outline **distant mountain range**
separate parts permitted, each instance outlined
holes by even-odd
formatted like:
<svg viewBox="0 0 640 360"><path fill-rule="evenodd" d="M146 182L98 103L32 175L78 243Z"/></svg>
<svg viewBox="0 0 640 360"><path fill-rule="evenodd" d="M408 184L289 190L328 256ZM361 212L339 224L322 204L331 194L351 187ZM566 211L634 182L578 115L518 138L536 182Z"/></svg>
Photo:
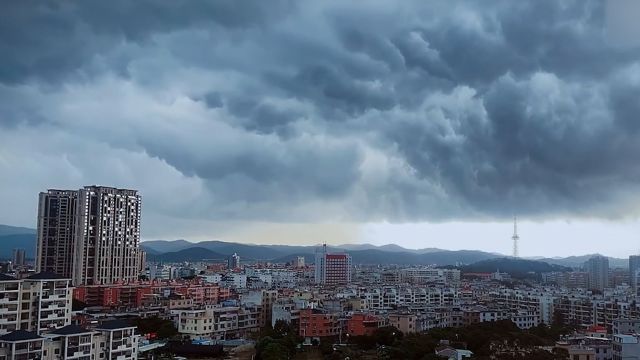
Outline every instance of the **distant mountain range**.
<svg viewBox="0 0 640 360"><path fill-rule="evenodd" d="M526 278L537 277L540 273L549 272L562 272L571 271L571 267L568 267L536 260L532 260L511 258L506 258L497 258L484 260L468 265L460 267L463 273L483 273L504 272L508 273L515 278Z"/></svg>
<svg viewBox="0 0 640 360"><path fill-rule="evenodd" d="M36 234L36 230L31 228L19 227L12 226L0 224L0 236L12 235L21 234Z"/></svg>
<svg viewBox="0 0 640 360"><path fill-rule="evenodd" d="M307 263L313 263L316 250L320 250L322 245L306 246L244 244L214 240L194 243L184 240L155 240L151 241L143 241L141 246L147 253L147 259L151 261L174 262L206 260L224 260L236 252L243 260L258 261L284 262L293 260L296 256L304 256ZM348 251L355 264L446 265L472 264L481 261L504 258L504 255L480 251L470 250L451 251L435 248L409 249L393 244L378 246L370 244L345 244L336 246L328 246L328 251L333 252ZM36 229L10 226L0 224L0 259L11 259L13 248L25 249L27 258L33 258L36 250ZM579 267L593 255L583 255L564 258L535 258L535 260L552 265ZM628 267L628 259L609 258L611 267Z"/></svg>
<svg viewBox="0 0 640 360"><path fill-rule="evenodd" d="M541 258L537 260L542 261L547 263L571 267L581 267L586 261L595 256L600 254L587 254L589 255L573 256L562 258ZM609 257L609 266L613 268L628 268L628 259L624 259L616 258Z"/></svg>
<svg viewBox="0 0 640 360"><path fill-rule="evenodd" d="M36 230L29 228L9 226L0 224L0 259L11 259L12 257L13 249L18 248L24 249L27 258L34 258L36 249Z"/></svg>
<svg viewBox="0 0 640 360"><path fill-rule="evenodd" d="M315 251L321 249L321 245L307 246L269 245L243 244L220 241L205 241L194 243L184 240L157 240L143 242L142 246L148 253L147 259L166 262L192 261L208 259L225 259L234 253L240 255L241 259L255 261L290 262L298 256L304 256L307 263L313 263ZM354 264L440 265L472 264L482 261L496 259L505 259L505 255L480 251L468 250L452 251L435 248L409 249L393 244L378 246L370 244L345 244L334 246L328 246L328 252L340 252L347 251L352 257ZM549 258L521 259L525 261L531 261L534 265L529 268L539 269L538 263L549 265L548 269L554 269L554 265L562 267L580 268L593 255L575 256L564 258ZM628 267L628 259L609 258L611 267ZM199 248L199 252L188 249ZM487 266L494 264L489 262Z"/></svg>

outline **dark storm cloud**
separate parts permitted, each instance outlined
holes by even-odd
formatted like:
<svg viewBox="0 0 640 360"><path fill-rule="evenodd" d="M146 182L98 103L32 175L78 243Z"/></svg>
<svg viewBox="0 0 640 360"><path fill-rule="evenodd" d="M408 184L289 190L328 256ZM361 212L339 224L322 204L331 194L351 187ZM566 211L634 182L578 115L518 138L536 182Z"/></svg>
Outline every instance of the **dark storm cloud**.
<svg viewBox="0 0 640 360"><path fill-rule="evenodd" d="M102 156L121 156L122 151L140 155L178 171L183 178L173 181L176 188L200 185L197 204L190 197L174 207L184 217L283 219L429 220L502 217L515 213L542 217L560 215L616 217L633 208L639 194L640 166L635 158L640 150L640 72L640 49L610 46L604 26L604 7L600 1L542 1L526 1L365 3L261 1L162 2L158 1L55 3L16 2L3 4L0 20L0 89L3 133L10 137L25 136L33 129L57 134L33 146L52 147L70 137L106 146ZM31 158L28 150L0 149L17 158ZM57 155L72 162L70 145ZM72 163L79 174L89 173L87 165ZM132 170L138 180L153 176Z"/></svg>
<svg viewBox="0 0 640 360"><path fill-rule="evenodd" d="M221 27L235 29L264 26L273 21L278 21L283 12L291 10L294 4L288 1L250 1L241 3L229 1L194 2L181 0L168 2L146 0L134 2L116 0L108 2L92 1L79 3L57 2L18 1L3 4L0 13L0 51L3 55L3 65L0 69L0 79L9 82L19 82L32 76L49 80L62 80L69 72L79 68L94 57L102 54L122 41L141 42L152 42L154 34L193 27Z"/></svg>

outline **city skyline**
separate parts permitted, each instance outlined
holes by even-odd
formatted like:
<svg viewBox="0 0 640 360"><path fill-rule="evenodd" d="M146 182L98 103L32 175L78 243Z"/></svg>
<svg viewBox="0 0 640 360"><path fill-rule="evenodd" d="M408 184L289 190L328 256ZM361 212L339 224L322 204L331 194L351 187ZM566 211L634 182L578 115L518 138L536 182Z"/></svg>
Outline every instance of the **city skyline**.
<svg viewBox="0 0 640 360"><path fill-rule="evenodd" d="M35 227L36 193L47 188L76 188L90 183L137 189L146 196L142 239L211 239L263 243L392 243L411 248L438 247L512 253L510 223L514 214L521 218L520 256L562 256L596 252L614 256L639 253L640 238L640 168L635 157L640 151L637 100L640 96L640 39L637 22L627 16L638 12L634 1L530 2L405 2L401 5L377 1L364 6L336 1L295 4L282 0L266 4L257 0L240 7L220 3L136 4L104 6L95 3L19 5L6 6L0 17L12 31L1 30L0 95L0 199L12 206L0 207L0 224Z"/></svg>

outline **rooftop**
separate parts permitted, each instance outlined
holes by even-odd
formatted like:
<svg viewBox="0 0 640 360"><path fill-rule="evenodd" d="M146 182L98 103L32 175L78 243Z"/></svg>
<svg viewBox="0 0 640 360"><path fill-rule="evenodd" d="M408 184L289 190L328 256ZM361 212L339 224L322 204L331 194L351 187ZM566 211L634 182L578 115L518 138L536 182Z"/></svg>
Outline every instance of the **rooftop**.
<svg viewBox="0 0 640 360"><path fill-rule="evenodd" d="M0 341L12 342L21 341L31 340L42 339L42 338L34 332L31 332L23 330L17 330L10 333L0 336Z"/></svg>
<svg viewBox="0 0 640 360"><path fill-rule="evenodd" d="M16 281L19 280L15 278L7 275L5 274L0 274L0 281Z"/></svg>
<svg viewBox="0 0 640 360"><path fill-rule="evenodd" d="M111 320L113 321L108 321L104 322L95 328L99 329L110 330L129 328L135 327L136 326L127 321L123 320Z"/></svg>
<svg viewBox="0 0 640 360"><path fill-rule="evenodd" d="M62 335L71 335L76 334L91 333L92 331L77 325L68 325L61 328L57 329L56 329L50 332L51 334Z"/></svg>
<svg viewBox="0 0 640 360"><path fill-rule="evenodd" d="M28 279L35 280L41 280L68 279L60 275L50 272L41 272L30 276L26 278Z"/></svg>

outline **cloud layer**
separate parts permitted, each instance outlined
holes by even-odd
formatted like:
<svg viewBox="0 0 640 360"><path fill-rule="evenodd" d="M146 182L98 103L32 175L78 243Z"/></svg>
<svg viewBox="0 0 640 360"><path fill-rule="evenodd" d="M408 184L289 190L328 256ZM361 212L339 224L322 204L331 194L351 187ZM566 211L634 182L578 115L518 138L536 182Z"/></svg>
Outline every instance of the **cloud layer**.
<svg viewBox="0 0 640 360"><path fill-rule="evenodd" d="M599 1L542 1L425 2L255 1L166 2L134 1L59 3L11 2L0 11L0 197L15 205L0 210L2 222L23 224L35 221L36 192L52 187L75 187L95 183L138 188L143 192L152 235L160 235L177 225L166 219L182 219L181 226L192 229L199 221L340 222L479 220L508 218L512 213L548 219L555 216L614 218L636 214L640 197L640 48L616 46L607 33L605 6Z"/></svg>

